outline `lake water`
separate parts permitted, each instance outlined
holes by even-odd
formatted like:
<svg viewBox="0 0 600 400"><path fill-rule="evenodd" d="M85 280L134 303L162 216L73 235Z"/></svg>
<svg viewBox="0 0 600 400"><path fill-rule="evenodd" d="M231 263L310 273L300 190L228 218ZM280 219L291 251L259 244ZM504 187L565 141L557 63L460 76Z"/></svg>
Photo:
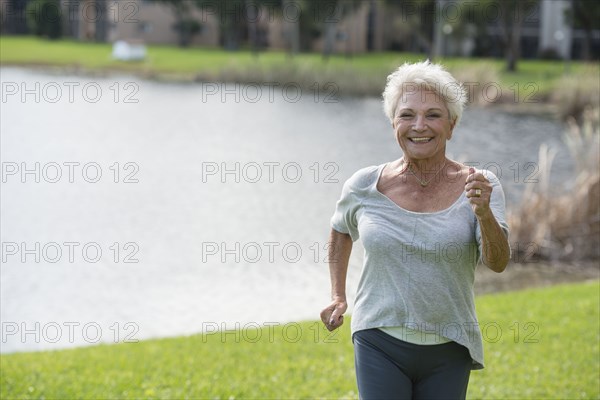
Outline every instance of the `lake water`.
<svg viewBox="0 0 600 400"><path fill-rule="evenodd" d="M9 352L59 348L122 340L181 335L226 328L253 327L316 319L329 300L329 273L324 259L329 222L344 181L359 168L395 159L401 155L377 98L359 98L328 101L312 92L299 93L292 85L281 88L204 84L167 84L123 76L99 78L59 75L17 68L2 68L1 152L2 166L1 217L2 265L0 271L1 352ZM560 150L553 167L553 183L564 184L573 168L561 139L563 127L552 119L533 116L517 116L486 109L468 109L447 148L451 158L489 166L501 176L509 208L518 200L535 165L539 145L544 142ZM348 293L351 302L362 262L362 248L358 243L352 256L348 280Z"/></svg>

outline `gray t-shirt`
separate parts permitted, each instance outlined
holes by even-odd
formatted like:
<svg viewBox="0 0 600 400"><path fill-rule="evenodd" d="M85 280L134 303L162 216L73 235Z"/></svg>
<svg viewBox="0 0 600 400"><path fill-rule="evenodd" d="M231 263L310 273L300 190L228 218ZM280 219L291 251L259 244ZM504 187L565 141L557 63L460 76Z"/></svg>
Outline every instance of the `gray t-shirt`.
<svg viewBox="0 0 600 400"><path fill-rule="evenodd" d="M475 269L481 257L481 234L479 224L464 192L449 208L441 211L424 213L405 210L377 190L376 186L385 164L360 169L346 181L331 221L331 227L339 232L349 234L354 242L361 237L365 249L364 264L358 285L351 325L352 333L365 329L385 327L402 327L439 334L468 348L473 361L472 369L484 369L482 338L475 311L473 286ZM497 177L489 171L478 171L484 173L493 186L490 207L495 217L508 236L508 226L505 221L505 204L504 193Z"/></svg>

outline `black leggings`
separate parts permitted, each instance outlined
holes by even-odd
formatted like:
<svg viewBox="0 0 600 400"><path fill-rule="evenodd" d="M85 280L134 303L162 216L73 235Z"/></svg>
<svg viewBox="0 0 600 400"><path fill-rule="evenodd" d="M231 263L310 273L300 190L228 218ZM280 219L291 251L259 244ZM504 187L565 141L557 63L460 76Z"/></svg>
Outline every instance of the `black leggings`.
<svg viewBox="0 0 600 400"><path fill-rule="evenodd" d="M368 329L355 332L352 339L354 345L356 374L360 400L397 399L465 399L471 369L472 361L467 348L454 342L432 345L418 345L399 340L378 329Z"/></svg>

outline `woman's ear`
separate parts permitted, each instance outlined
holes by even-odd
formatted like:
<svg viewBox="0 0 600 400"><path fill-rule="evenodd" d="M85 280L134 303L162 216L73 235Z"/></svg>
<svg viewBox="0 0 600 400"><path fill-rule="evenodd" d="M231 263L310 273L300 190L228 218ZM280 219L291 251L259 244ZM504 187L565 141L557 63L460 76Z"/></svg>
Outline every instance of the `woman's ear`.
<svg viewBox="0 0 600 400"><path fill-rule="evenodd" d="M456 119L455 119L450 122L450 128L449 132L447 136L447 140L450 140L452 136L454 127L456 123Z"/></svg>

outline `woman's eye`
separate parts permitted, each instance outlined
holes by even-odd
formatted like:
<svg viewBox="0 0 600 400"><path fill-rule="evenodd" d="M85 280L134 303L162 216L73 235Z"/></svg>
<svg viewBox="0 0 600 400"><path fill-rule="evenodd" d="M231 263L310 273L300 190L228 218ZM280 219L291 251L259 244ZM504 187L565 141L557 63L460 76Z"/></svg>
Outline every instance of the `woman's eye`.
<svg viewBox="0 0 600 400"><path fill-rule="evenodd" d="M412 115L410 114L401 114L400 117L401 118L405 119L408 118L412 118Z"/></svg>
<svg viewBox="0 0 600 400"><path fill-rule="evenodd" d="M439 118L441 116L438 114L431 114L427 116L429 117L427 118L433 118L431 119L435 118Z"/></svg>

